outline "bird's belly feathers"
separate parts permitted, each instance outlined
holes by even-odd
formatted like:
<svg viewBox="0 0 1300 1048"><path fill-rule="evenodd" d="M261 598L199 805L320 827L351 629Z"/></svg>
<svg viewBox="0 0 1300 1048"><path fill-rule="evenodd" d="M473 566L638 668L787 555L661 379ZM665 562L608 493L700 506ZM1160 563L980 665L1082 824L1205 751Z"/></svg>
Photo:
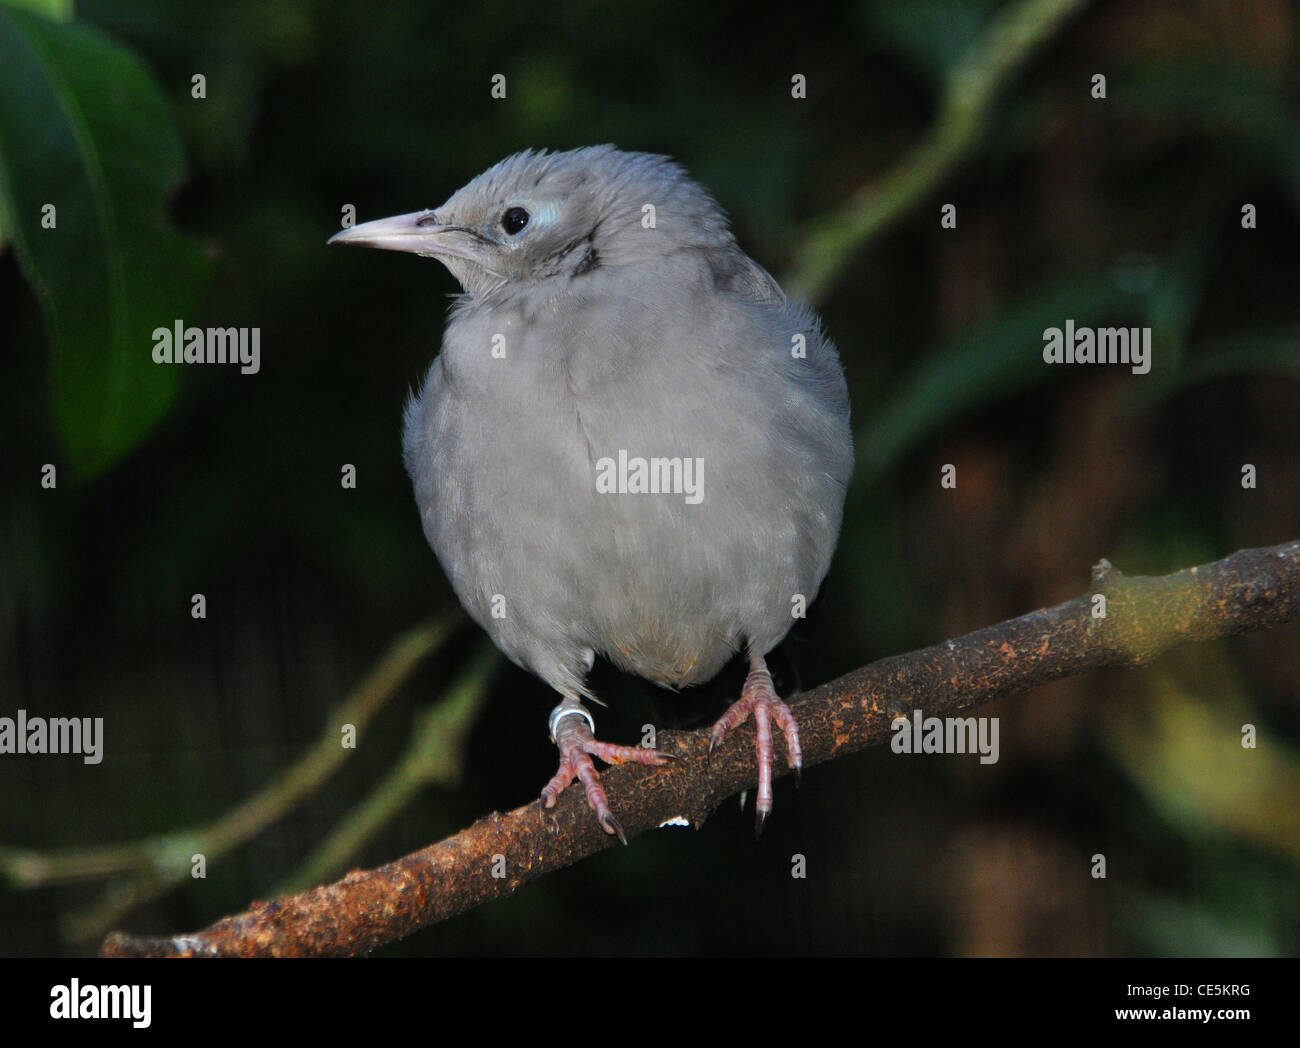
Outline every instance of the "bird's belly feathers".
<svg viewBox="0 0 1300 1048"><path fill-rule="evenodd" d="M780 641L821 583L837 536L845 476L841 463L825 460L817 439L773 408L773 390L737 386L727 374L702 372L650 397L586 396L559 372L535 374L527 390L498 385L463 391L439 377L436 363L421 400L408 415L407 453L427 536L463 604L509 656L559 688L584 674L586 653L601 652L622 668L672 688L707 680L745 643L765 652Z"/></svg>

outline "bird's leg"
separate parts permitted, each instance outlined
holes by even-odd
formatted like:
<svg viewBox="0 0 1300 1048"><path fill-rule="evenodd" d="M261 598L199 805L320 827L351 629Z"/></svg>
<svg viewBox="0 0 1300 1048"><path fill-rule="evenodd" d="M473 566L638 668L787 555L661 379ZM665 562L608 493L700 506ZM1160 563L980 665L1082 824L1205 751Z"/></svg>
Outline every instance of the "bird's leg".
<svg viewBox="0 0 1300 1048"><path fill-rule="evenodd" d="M802 766L802 756L797 724L788 706L777 696L771 676L761 655L750 654L750 670L738 701L731 706L713 726L710 744L710 753L729 731L744 722L752 711L756 725L756 747L759 776L756 803L756 835L760 833L773 805L772 779L774 750L771 721L775 721L785 738L789 765L799 776Z"/></svg>
<svg viewBox="0 0 1300 1048"><path fill-rule="evenodd" d="M655 765L665 764L671 755L641 746L621 746L599 741L594 738L594 721L590 713L575 696L566 696L550 715L550 733L560 752L560 767L541 794L545 809L553 807L560 793L576 778L583 782L588 802L605 832L618 837L625 845L627 840L620 824L613 814L591 758L595 756L610 764L633 762Z"/></svg>

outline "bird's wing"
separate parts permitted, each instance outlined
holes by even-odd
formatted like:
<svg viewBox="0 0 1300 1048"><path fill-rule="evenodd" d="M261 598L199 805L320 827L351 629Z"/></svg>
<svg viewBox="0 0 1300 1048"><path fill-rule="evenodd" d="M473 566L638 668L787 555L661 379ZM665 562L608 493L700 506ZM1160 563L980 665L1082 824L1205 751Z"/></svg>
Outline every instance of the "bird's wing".
<svg viewBox="0 0 1300 1048"><path fill-rule="evenodd" d="M775 279L764 268L740 251L711 254L709 260L716 286L721 290L728 291L747 301L759 304L771 304L783 309L787 301L786 296Z"/></svg>

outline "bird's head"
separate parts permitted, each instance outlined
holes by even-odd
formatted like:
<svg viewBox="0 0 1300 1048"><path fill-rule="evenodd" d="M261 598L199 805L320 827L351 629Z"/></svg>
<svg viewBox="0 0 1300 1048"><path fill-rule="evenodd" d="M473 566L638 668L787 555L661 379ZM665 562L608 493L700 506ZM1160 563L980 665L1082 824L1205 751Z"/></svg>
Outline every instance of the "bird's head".
<svg viewBox="0 0 1300 1048"><path fill-rule="evenodd" d="M473 179L439 207L363 223L335 234L329 242L410 252L442 261L469 295L481 298L506 286L556 279L577 279L602 267L631 265L691 249L727 248L734 245L725 216L712 197L667 156L622 152L609 145L556 153L526 151L507 158Z"/></svg>

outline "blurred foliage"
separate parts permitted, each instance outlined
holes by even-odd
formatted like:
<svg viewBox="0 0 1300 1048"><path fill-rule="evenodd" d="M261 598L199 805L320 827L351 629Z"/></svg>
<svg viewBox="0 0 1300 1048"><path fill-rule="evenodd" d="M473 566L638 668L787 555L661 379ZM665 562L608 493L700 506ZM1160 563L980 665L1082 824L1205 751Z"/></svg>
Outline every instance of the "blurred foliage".
<svg viewBox="0 0 1300 1048"><path fill-rule="evenodd" d="M122 459L154 430L173 403L181 379L177 369L159 367L138 348L156 326L171 327L171 318L184 318L200 300L208 269L193 244L162 225L163 207L183 175L183 152L163 96L136 58L94 30L0 7L0 184L0 208L4 228L45 315L52 350L50 388L55 422L69 465L83 477L93 476Z"/></svg>
<svg viewBox="0 0 1300 1048"><path fill-rule="evenodd" d="M399 455L400 404L435 354L452 279L438 265L381 253L325 251L348 203L365 219L437 204L474 174L518 148L603 143L676 155L730 210L742 245L774 273L795 268L811 231L875 185L933 132L955 72L1009 5L988 0L667 6L645 0L561 5L83 0L66 26L0 6L0 195L13 249L0 255L0 341L11 369L0 399L0 716L16 710L107 717L108 759L97 768L47 758L0 758L0 842L46 848L89 846L205 823L254 793L317 738L329 710L401 631L456 604L423 538ZM805 682L1078 594L1099 557L1149 575L1300 535L1300 25L1289 0L1136 0L1090 4L999 93L971 145L940 182L849 258L818 304L848 370L859 446L857 474L816 637L800 651ZM1300 920L1293 798L1300 722L1300 631L1295 627L1171 654L1148 670L1071 679L1000 704L1003 758L996 767L868 753L812 772L797 795L782 781L763 841L729 808L698 833L664 832L594 859L393 951L460 953L1296 953ZM478 665L470 639L433 659L367 729L345 772L283 822L131 920L133 931L196 928L290 878L322 843L343 840L436 698ZM494 677L464 754L461 788L424 788L350 860L376 864L534 795L553 769L546 688L513 667ZM148 331L175 320L262 328L262 371L152 367ZM1153 372L1042 366L1042 330L1065 322L1152 326ZM94 888L75 885L0 895L0 953L58 952L61 917L98 901ZM597 666L604 738L636 739L647 712L639 685ZM1229 755L1251 767L1248 793L1218 793ZM59 187L58 242L32 222ZM1243 720L1258 725L1262 749L1246 758L1238 736ZM1096 851L1112 860L1107 883L1086 876ZM788 855L808 855L810 879L791 882ZM45 462L61 466L57 491L38 487ZM341 464L358 466L358 490L339 489ZM808 99L790 99L791 73L808 76ZM189 619L193 593L208 596L208 620ZM955 491L936 484L943 463L958 465ZM508 99L490 99L489 78L507 74ZM957 229L939 227L942 203L957 205ZM1259 487L1241 488L1242 464L1257 466ZM1244 203L1257 207L1258 229L1241 228ZM1108 76L1105 101L1089 93L1096 73Z"/></svg>
<svg viewBox="0 0 1300 1048"><path fill-rule="evenodd" d="M980 34L999 5L993 0L964 0L954 3L943 0L918 0L902 5L884 0L869 0L858 6L857 17L866 33L892 52L900 62L909 63L921 77L932 81L935 89L941 87L943 79L979 41Z"/></svg>

